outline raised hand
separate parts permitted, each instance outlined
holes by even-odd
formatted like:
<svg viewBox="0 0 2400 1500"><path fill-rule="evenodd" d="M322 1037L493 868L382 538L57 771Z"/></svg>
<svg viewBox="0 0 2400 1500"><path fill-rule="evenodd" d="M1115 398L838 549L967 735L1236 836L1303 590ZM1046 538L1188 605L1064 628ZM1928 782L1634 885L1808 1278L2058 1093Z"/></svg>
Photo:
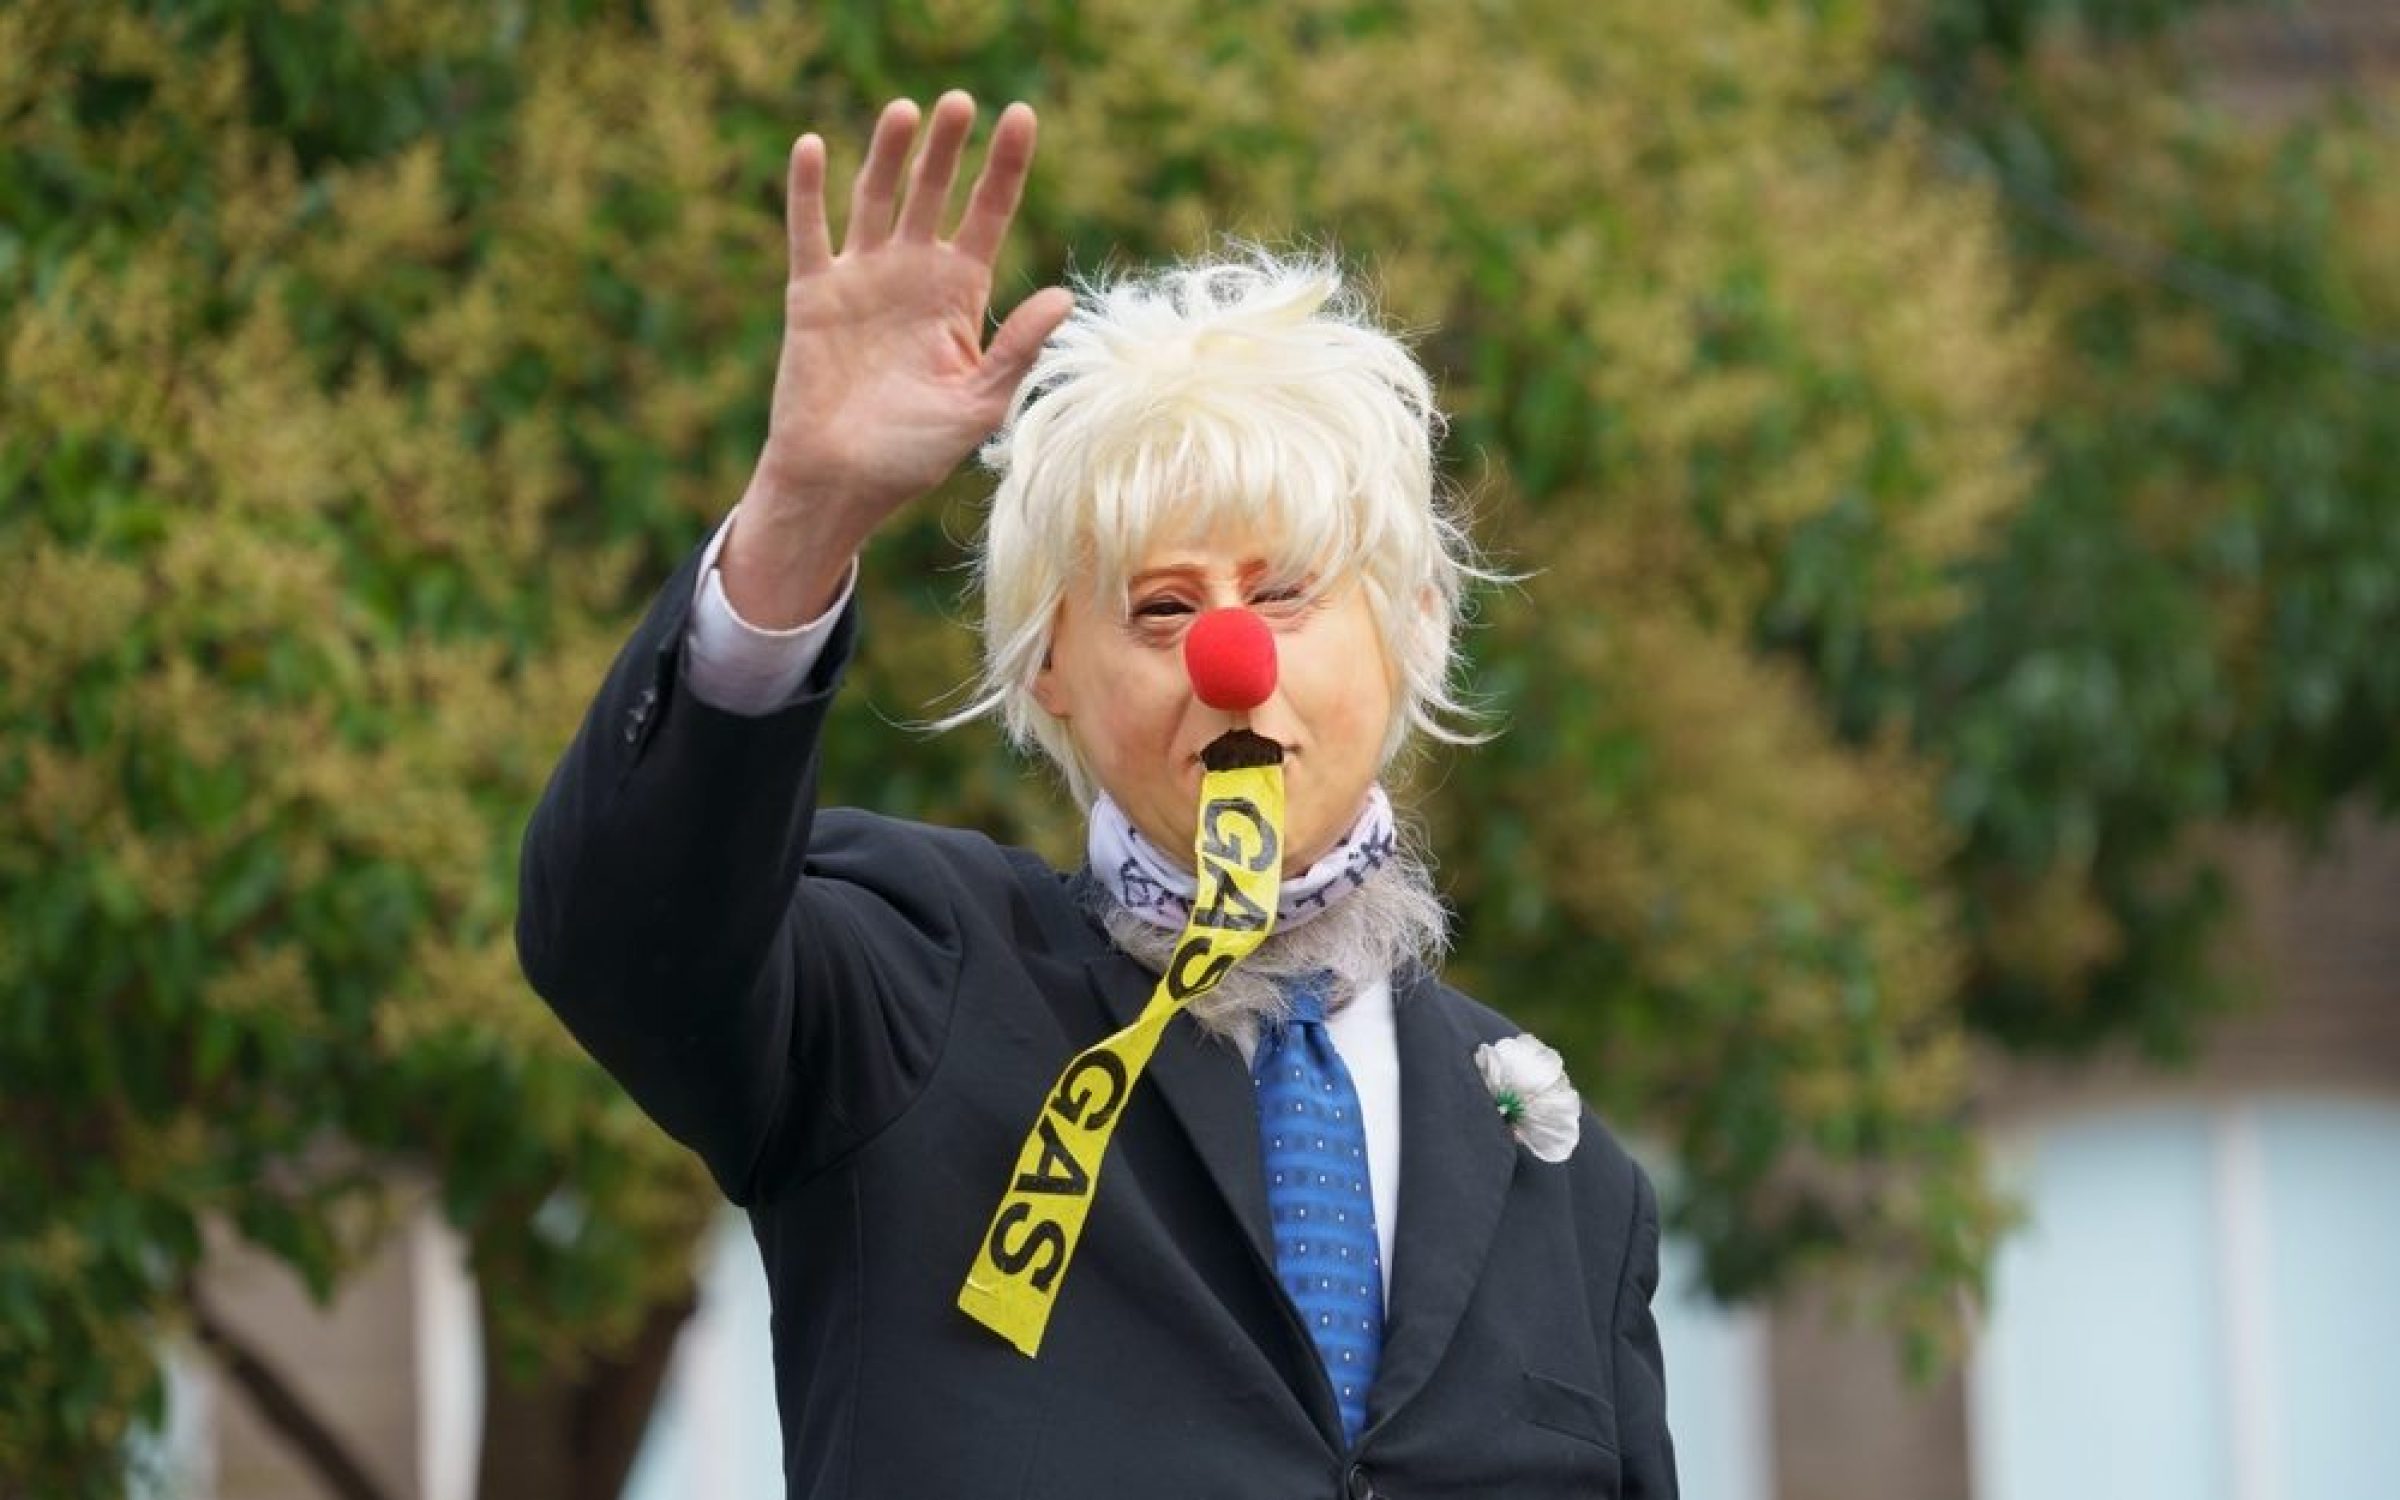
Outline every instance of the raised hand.
<svg viewBox="0 0 2400 1500"><path fill-rule="evenodd" d="M986 344L984 336L994 260L1008 232L1035 152L1034 111L1013 103L998 118L984 164L952 236L940 234L976 112L971 98L954 90L936 101L911 166L921 118L913 102L895 100L882 111L856 181L842 248L835 254L826 214L827 150L816 134L802 135L790 155L787 208L789 259L784 333L766 442L720 561L729 600L746 620L775 628L813 617L830 603L856 549L895 509L939 484L997 424L1046 338L1072 310L1070 294L1052 286L1024 300Z"/></svg>

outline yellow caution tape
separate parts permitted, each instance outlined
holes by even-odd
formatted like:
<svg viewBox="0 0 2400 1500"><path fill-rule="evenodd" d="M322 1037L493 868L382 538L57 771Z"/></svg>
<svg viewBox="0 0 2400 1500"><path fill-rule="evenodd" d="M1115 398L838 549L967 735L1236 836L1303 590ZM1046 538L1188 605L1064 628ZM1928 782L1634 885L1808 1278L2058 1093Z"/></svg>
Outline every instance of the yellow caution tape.
<svg viewBox="0 0 2400 1500"><path fill-rule="evenodd" d="M1273 928L1280 886L1284 792L1280 765L1206 772L1195 844L1198 887L1191 916L1150 999L1136 1021L1068 1062L1019 1152L1010 1184L999 1204L957 1301L962 1310L1030 1357L1035 1355L1080 1239L1109 1142L1165 1028L1190 1002L1214 989L1236 962L1256 949Z"/></svg>

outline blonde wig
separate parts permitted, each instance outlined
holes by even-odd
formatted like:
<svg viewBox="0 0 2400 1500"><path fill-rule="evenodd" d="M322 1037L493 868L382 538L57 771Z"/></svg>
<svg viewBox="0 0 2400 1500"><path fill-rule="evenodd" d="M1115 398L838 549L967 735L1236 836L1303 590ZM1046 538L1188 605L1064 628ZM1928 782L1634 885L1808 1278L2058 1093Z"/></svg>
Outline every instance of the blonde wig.
<svg viewBox="0 0 2400 1500"><path fill-rule="evenodd" d="M1129 606L1129 579L1155 547L1238 530L1264 537L1278 583L1328 589L1354 579L1363 587L1392 669L1399 712L1381 754L1387 764L1415 730L1456 743L1474 738L1457 727L1472 716L1451 682L1464 581L1486 575L1437 485L1433 456L1443 427L1426 373L1400 341L1382 329L1330 259L1252 253L1080 285L1077 310L1048 343L981 457L998 480L976 562L983 604L984 663L974 699L956 719L998 711L1012 740L1037 745L1061 770L1078 801L1088 807L1098 790L1065 725L1042 710L1032 691L1062 599L1078 581L1095 590L1094 604L1122 618Z"/></svg>

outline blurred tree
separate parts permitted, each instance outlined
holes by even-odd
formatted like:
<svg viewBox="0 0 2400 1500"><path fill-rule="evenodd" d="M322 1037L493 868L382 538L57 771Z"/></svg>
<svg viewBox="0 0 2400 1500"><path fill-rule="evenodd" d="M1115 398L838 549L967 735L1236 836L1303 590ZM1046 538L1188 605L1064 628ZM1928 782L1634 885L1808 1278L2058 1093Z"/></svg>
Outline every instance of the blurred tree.
<svg viewBox="0 0 2400 1500"><path fill-rule="evenodd" d="M1888 8L1898 23L1893 34L1905 42L1904 53L1919 78L1947 77L2017 60L2071 31L2104 43L2155 38L2203 10L2225 7L2229 0L1916 0Z"/></svg>
<svg viewBox="0 0 2400 1500"><path fill-rule="evenodd" d="M1945 818L1961 835L1953 868L1971 948L1964 1002L1979 1029L2012 1046L2075 1051L2124 1038L2165 1059L2188 1051L2196 1023L2239 997L2211 959L2226 888L2194 834L2240 820L2316 832L2345 804L2389 812L2400 798L2400 512L2400 193L2386 97L2335 95L2323 111L2275 126L2227 117L2165 23L2199 4L2063 5L1932 0L1889 32L1901 108L1872 128L1934 130L1953 171L1992 187L2008 226L2020 295L2058 335L2036 372L2026 450L2035 484L2003 534L1957 575L1965 608L1888 652L1860 651L1853 631L1777 604L1765 634L1810 660L1853 739L1902 723L1940 777ZM1994 21L1981 48L1958 47L1949 27L1968 10Z"/></svg>
<svg viewBox="0 0 2400 1500"><path fill-rule="evenodd" d="M2360 330L2395 326L2389 148L2357 128L2261 148L2002 6L1441 4L1393 0L936 0L810 7L403 0L297 8L240 0L106 7L30 0L0 11L0 1376L0 1492L111 1493L128 1423L157 1406L156 1338L186 1323L204 1223L225 1223L328 1289L412 1181L469 1234L494 1368L487 1493L612 1495L688 1288L708 1187L581 1057L516 977L509 936L517 830L633 610L738 491L762 424L776 327L783 147L806 125L852 145L879 98L953 83L1042 105L1046 155L1013 259L1018 278L1205 247L1221 232L1328 238L1360 259L1433 360L1457 418L1452 455L1502 558L1538 569L1474 640L1502 738L1416 772L1462 925L1461 977L1566 1048L1588 1088L1674 1155L1677 1213L1729 1293L1829 1259L1893 1269L1899 1322L1923 1351L1949 1339L2000 1224L1967 1133L1967 1016L2006 1039L2179 1031L2199 1008L2205 886L2183 834L2236 812L2310 815L2392 775L2395 427L2385 352ZM986 734L900 731L971 671L955 569L977 486L965 479L876 547L863 588L875 635L828 751L833 796L1075 852L1074 819ZM2269 294L2191 298L2190 265ZM577 1423L605 1411L623 1452L576 1444Z"/></svg>
<svg viewBox="0 0 2400 1500"><path fill-rule="evenodd" d="M573 1412L657 1375L609 1361L688 1302L690 1244L712 1201L704 1178L590 1067L517 977L510 940L515 835L635 596L721 501L764 399L757 352L774 335L773 142L806 28L770 18L636 21L588 7L530 17L471 5L43 4L0 10L0 594L0 1336L0 1490L59 1497L116 1490L127 1421L157 1411L156 1336L188 1321L256 1393L276 1378L184 1300L208 1224L221 1223L282 1258L322 1296L377 1230L398 1183L424 1183L471 1237L493 1377L567 1371L545 1426L530 1410L493 1436L494 1466L549 1464L562 1483L492 1492L614 1495L640 1425L610 1448L566 1429ZM302 1388L263 1407L321 1459Z"/></svg>

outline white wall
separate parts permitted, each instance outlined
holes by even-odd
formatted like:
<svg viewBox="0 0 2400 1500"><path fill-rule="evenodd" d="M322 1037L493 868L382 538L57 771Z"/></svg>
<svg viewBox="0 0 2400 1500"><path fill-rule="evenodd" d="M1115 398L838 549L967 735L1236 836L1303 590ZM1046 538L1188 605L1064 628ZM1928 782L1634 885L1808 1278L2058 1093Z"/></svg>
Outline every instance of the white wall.
<svg viewBox="0 0 2400 1500"><path fill-rule="evenodd" d="M2013 1136L2000 1151L2005 1179L2029 1207L2031 1222L2000 1255L1988 1328L1972 1372L1972 1442L1976 1500L2028 1500L2087 1495L2132 1500L2388 1500L2400 1469L2400 1103L2285 1094L2115 1111L2056 1122Z"/></svg>

